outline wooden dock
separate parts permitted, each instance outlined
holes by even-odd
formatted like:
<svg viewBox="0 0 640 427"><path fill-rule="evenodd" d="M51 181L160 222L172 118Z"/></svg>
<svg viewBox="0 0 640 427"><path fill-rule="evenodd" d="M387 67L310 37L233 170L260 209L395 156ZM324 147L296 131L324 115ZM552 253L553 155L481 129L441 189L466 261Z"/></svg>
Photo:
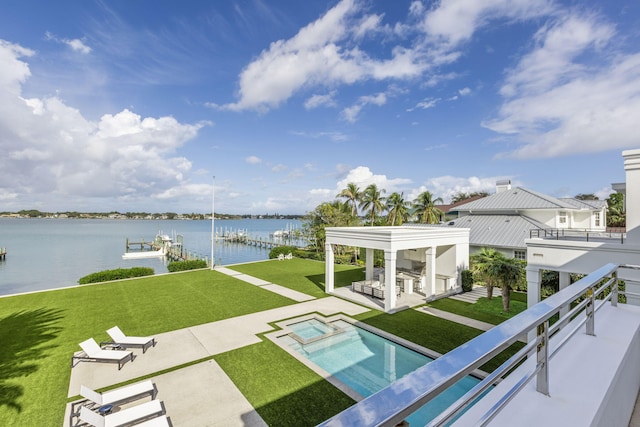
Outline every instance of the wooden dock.
<svg viewBox="0 0 640 427"><path fill-rule="evenodd" d="M182 236L177 234L177 242L163 240L160 236L157 236L155 240L150 241L146 241L143 239L139 241L130 241L127 237L126 242L126 252L134 251L139 252L144 252L159 251L164 249L165 253L165 257L172 261L204 260L209 262L208 257L202 257L195 253L185 249L182 243Z"/></svg>
<svg viewBox="0 0 640 427"><path fill-rule="evenodd" d="M4 260L6 259L7 249L5 248L0 248L0 260Z"/></svg>

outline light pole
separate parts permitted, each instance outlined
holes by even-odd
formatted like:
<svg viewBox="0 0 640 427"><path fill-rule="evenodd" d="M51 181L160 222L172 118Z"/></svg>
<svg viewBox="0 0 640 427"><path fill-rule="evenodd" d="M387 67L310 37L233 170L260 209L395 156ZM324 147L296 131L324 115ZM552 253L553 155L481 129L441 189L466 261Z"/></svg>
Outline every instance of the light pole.
<svg viewBox="0 0 640 427"><path fill-rule="evenodd" d="M214 254L215 240L215 176L213 176L212 197L212 217L211 222L212 220L211 229L211 270L215 269L214 268L215 262Z"/></svg>

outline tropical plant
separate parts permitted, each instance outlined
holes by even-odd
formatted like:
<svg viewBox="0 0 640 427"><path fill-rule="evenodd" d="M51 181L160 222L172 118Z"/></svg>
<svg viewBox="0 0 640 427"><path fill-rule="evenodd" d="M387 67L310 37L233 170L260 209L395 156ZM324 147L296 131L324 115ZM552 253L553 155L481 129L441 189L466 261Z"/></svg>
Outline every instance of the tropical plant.
<svg viewBox="0 0 640 427"><path fill-rule="evenodd" d="M370 219L370 224L372 227L375 223L376 216L385 209L385 199L382 195L386 191L383 189L378 189L377 184L371 184L364 190L359 207L365 211L368 211L368 215Z"/></svg>
<svg viewBox="0 0 640 427"><path fill-rule="evenodd" d="M522 278L524 273L523 262L524 261L516 259L503 257L494 258L494 262L489 265L488 274L494 277L495 282L500 284L502 293L503 310L508 313L510 310L510 292Z"/></svg>
<svg viewBox="0 0 640 427"><path fill-rule="evenodd" d="M470 259L471 261L471 268L478 281L484 282L487 289L487 298L491 301L493 294L494 278L490 273L492 266L495 262L496 259L505 258L502 254L493 248L483 247L478 253L471 255Z"/></svg>
<svg viewBox="0 0 640 427"><path fill-rule="evenodd" d="M409 204L404 198L404 194L400 193L394 192L387 198L386 203L386 208L388 212L387 221L391 226L401 225L408 220L409 212Z"/></svg>
<svg viewBox="0 0 640 427"><path fill-rule="evenodd" d="M347 184L347 187L340 192L337 196L338 197L346 199L345 202L346 205L350 206L352 216L357 216L358 205L362 197L362 193L359 188L354 182Z"/></svg>
<svg viewBox="0 0 640 427"><path fill-rule="evenodd" d="M413 208L413 213L418 215L419 223L433 224L437 223L444 217L444 212L435 206L436 203L443 203L442 197L434 198L432 194L428 191L423 191L414 201L412 206Z"/></svg>
<svg viewBox="0 0 640 427"><path fill-rule="evenodd" d="M626 215L624 209L624 196L619 193L612 193L607 200L608 209L607 214L607 226L612 227L626 227Z"/></svg>
<svg viewBox="0 0 640 427"><path fill-rule="evenodd" d="M323 251L325 242L325 227L354 226L360 224L360 218L352 216L348 206L337 200L333 202L326 202L319 205L311 212L306 215L303 220L303 227L304 233L311 244L315 247L316 251Z"/></svg>
<svg viewBox="0 0 640 427"><path fill-rule="evenodd" d="M481 197L486 197L490 194L489 193L485 191L480 191L476 192L472 192L468 193L463 192L459 192L455 194L451 197L451 203L453 204L467 200L478 196Z"/></svg>

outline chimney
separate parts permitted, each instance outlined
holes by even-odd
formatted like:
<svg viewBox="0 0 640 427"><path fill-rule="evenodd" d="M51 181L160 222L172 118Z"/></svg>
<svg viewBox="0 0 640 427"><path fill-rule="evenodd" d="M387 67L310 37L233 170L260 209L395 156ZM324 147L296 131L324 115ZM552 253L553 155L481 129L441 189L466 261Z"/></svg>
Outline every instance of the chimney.
<svg viewBox="0 0 640 427"><path fill-rule="evenodd" d="M630 243L640 244L640 149L635 149L631 150L626 150L622 152L626 176L626 192L625 196L626 214L626 219L627 241Z"/></svg>
<svg viewBox="0 0 640 427"><path fill-rule="evenodd" d="M500 180L496 182L496 193L500 193L511 189L511 183L510 179L505 179L507 180Z"/></svg>

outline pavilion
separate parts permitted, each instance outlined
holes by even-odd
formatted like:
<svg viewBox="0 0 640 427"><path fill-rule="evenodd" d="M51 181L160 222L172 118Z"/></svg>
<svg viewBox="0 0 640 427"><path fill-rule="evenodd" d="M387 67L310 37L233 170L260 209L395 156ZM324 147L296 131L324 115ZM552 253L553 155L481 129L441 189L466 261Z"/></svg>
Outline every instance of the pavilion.
<svg viewBox="0 0 640 427"><path fill-rule="evenodd" d="M430 300L440 295L461 292L461 271L468 268L469 250L469 229L459 228L393 226L369 227L326 227L325 260L325 293L334 294L335 273L334 264L334 245L339 245L366 248L365 289L377 286L383 291L377 296L384 298L384 312L395 312L398 294L384 284L397 285L400 292L421 294L425 301ZM384 273L374 278L374 253L375 249L384 251ZM359 291L356 287L361 282L354 282L353 289Z"/></svg>

